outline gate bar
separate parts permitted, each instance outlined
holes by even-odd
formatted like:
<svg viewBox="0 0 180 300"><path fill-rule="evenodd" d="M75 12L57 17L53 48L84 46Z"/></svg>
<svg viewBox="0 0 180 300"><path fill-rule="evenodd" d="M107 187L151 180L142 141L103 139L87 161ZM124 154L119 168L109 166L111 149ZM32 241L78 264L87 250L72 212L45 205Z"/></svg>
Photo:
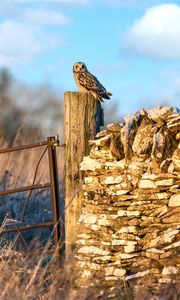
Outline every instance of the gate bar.
<svg viewBox="0 0 180 300"><path fill-rule="evenodd" d="M39 147L47 145L47 141L43 141L41 142L30 144L19 146L7 148L0 149L0 154L2 153L6 153L11 152L23 150L33 148Z"/></svg>
<svg viewBox="0 0 180 300"><path fill-rule="evenodd" d="M17 193L26 191L30 190L41 189L49 188L51 186L50 183L44 183L46 184L32 185L24 187L21 187L13 189L2 191L0 191L0 196L5 195Z"/></svg>
<svg viewBox="0 0 180 300"><path fill-rule="evenodd" d="M0 228L0 235L2 234L14 232L21 231L29 230L34 229L46 227L50 227L54 225L54 222L50 221L52 222L49 222L40 224L28 225L24 226L20 226L13 228L3 229L1 230Z"/></svg>

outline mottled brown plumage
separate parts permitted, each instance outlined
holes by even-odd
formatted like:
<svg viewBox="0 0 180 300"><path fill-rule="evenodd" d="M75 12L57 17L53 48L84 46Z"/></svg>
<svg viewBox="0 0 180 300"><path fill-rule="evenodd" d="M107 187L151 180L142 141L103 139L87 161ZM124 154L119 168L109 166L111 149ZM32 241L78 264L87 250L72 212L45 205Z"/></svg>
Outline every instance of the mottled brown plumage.
<svg viewBox="0 0 180 300"><path fill-rule="evenodd" d="M103 98L108 99L110 99L110 95L111 96L113 95L109 92L107 92L103 85L99 82L97 78L89 72L86 66L83 62L78 62L73 65L73 75L76 83L81 93L82 92L90 92L94 97L96 99L103 102Z"/></svg>

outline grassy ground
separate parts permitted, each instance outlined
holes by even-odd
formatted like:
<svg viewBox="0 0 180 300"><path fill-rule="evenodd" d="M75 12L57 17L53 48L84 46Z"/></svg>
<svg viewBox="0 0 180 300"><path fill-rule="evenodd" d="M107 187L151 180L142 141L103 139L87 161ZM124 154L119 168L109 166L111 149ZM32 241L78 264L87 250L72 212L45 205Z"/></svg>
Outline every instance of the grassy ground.
<svg viewBox="0 0 180 300"><path fill-rule="evenodd" d="M73 270L73 263L62 264L60 268L58 264L58 254L56 250L50 255L48 251L48 245L40 253L34 251L26 255L9 248L4 248L0 256L0 300L11 299L16 300L34 300L38 299L59 300L72 300L109 299L105 294L101 299L96 296L99 294L99 289L93 288L76 289L73 284L74 273ZM121 300L169 300L178 300L180 296L180 291L176 285L166 285L160 295L152 295L148 282L135 291L131 285L123 286L123 285L119 287L119 295L112 299Z"/></svg>

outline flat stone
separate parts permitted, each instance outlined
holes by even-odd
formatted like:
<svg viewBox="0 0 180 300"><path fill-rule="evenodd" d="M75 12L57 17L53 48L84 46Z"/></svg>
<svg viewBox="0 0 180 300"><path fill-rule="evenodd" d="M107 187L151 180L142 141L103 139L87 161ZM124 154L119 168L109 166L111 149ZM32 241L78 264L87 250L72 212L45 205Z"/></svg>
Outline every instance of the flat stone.
<svg viewBox="0 0 180 300"><path fill-rule="evenodd" d="M167 213L168 209L166 205L165 205L163 206L162 206L158 208L157 208L148 216L153 217L160 217L165 214Z"/></svg>
<svg viewBox="0 0 180 300"><path fill-rule="evenodd" d="M115 192L115 195L123 195L127 194L130 190L129 189L127 190L119 190Z"/></svg>
<svg viewBox="0 0 180 300"><path fill-rule="evenodd" d="M171 207L175 207L180 206L180 194L175 194L173 195L172 195L169 201L169 202L168 206Z"/></svg>
<svg viewBox="0 0 180 300"><path fill-rule="evenodd" d="M123 145L125 157L129 161L132 156L132 151L133 153L132 146L138 127L137 124L137 120L135 116L133 115L128 115L125 120L126 124L125 125L121 130L121 141Z"/></svg>
<svg viewBox="0 0 180 300"><path fill-rule="evenodd" d="M180 126L180 114L175 114L175 115L171 117L173 118L169 118L169 123L168 121L167 126L170 131L177 132L179 130Z"/></svg>
<svg viewBox="0 0 180 300"><path fill-rule="evenodd" d="M112 214L106 213L108 214L100 214L99 217L101 219L110 220L114 220L118 218L118 215L116 214Z"/></svg>
<svg viewBox="0 0 180 300"><path fill-rule="evenodd" d="M114 273L115 276L120 277L125 276L126 272L127 271L121 268L115 268Z"/></svg>
<svg viewBox="0 0 180 300"><path fill-rule="evenodd" d="M148 110L146 110L150 119L152 119L154 121L158 122L160 120L167 120L168 116L172 115L173 114L177 113L177 109L172 107L161 105L158 106L152 109Z"/></svg>
<svg viewBox="0 0 180 300"><path fill-rule="evenodd" d="M89 170L91 171L95 171L96 169L100 169L101 167L101 163L98 161L89 157L90 156L86 156L85 158L84 156L82 163L80 165L80 170L85 171Z"/></svg>
<svg viewBox="0 0 180 300"><path fill-rule="evenodd" d="M90 146L91 145L94 145L102 147L110 145L110 142L111 134L109 134L107 135L102 137L98 139L89 141Z"/></svg>
<svg viewBox="0 0 180 300"><path fill-rule="evenodd" d="M112 240L112 245L122 245L133 246L137 244L137 242L136 241L132 241L120 239L116 239Z"/></svg>
<svg viewBox="0 0 180 300"><path fill-rule="evenodd" d="M155 174L148 173L144 173L141 178L143 179L147 179L153 181L153 180L157 180L158 178L159 177Z"/></svg>
<svg viewBox="0 0 180 300"><path fill-rule="evenodd" d="M118 210L118 216L122 217L123 216L127 216L127 211L125 210Z"/></svg>
<svg viewBox="0 0 180 300"><path fill-rule="evenodd" d="M120 255L119 253L119 258L122 259L129 259L139 256L139 254L135 253L131 254L129 253L121 253Z"/></svg>
<svg viewBox="0 0 180 300"><path fill-rule="evenodd" d="M103 130L101 131L96 134L96 138L100 138L106 136L110 134L110 131L108 130Z"/></svg>
<svg viewBox="0 0 180 300"><path fill-rule="evenodd" d="M156 248L152 248L148 249L145 251L150 252L160 254L164 253L164 251Z"/></svg>
<svg viewBox="0 0 180 300"><path fill-rule="evenodd" d="M153 248L159 245L160 244L162 244L162 240L163 241L161 236L159 236L147 242L147 244L145 244L144 248L147 248L145 249L149 248Z"/></svg>
<svg viewBox="0 0 180 300"><path fill-rule="evenodd" d="M136 226L125 226L123 227L116 232L118 233L137 233L137 229Z"/></svg>
<svg viewBox="0 0 180 300"><path fill-rule="evenodd" d="M158 283L163 284L161 283L166 284L176 284L176 281L171 278L160 278L158 281Z"/></svg>
<svg viewBox="0 0 180 300"><path fill-rule="evenodd" d="M174 184L174 179L172 178L168 179L165 179L159 180L155 182L155 186L170 186Z"/></svg>
<svg viewBox="0 0 180 300"><path fill-rule="evenodd" d="M178 268L174 266L166 266L163 268L162 275L167 275L176 274L180 271L179 268Z"/></svg>
<svg viewBox="0 0 180 300"><path fill-rule="evenodd" d="M112 184L118 184L122 182L123 181L123 177L121 176L107 176L105 177L100 179L101 184L111 185Z"/></svg>
<svg viewBox="0 0 180 300"><path fill-rule="evenodd" d="M116 234L112 234L112 238L117 239L123 239L129 241L139 241L140 239L138 236L131 233L118 233L118 232L117 230Z"/></svg>
<svg viewBox="0 0 180 300"><path fill-rule="evenodd" d="M132 279L141 277L145 277L144 276L149 274L150 272L150 270L146 270L146 271L139 272L135 274L127 276L125 279L126 281Z"/></svg>
<svg viewBox="0 0 180 300"><path fill-rule="evenodd" d="M158 200L159 198L159 200L168 199L170 195L170 194L166 192L159 192L161 193L157 193L155 194Z"/></svg>
<svg viewBox="0 0 180 300"><path fill-rule="evenodd" d="M88 278L92 276L92 274L90 270L88 270L84 269L82 274L82 278Z"/></svg>
<svg viewBox="0 0 180 300"><path fill-rule="evenodd" d="M95 214L85 213L83 214L81 214L78 220L79 223L91 224L95 224L97 220L97 216Z"/></svg>
<svg viewBox="0 0 180 300"><path fill-rule="evenodd" d="M173 154L172 159L173 164L176 171L180 171L180 149L176 149Z"/></svg>
<svg viewBox="0 0 180 300"><path fill-rule="evenodd" d="M103 255L105 256L95 256L92 260L96 262L100 263L104 262L102 263L110 261L112 257L113 256L107 255Z"/></svg>
<svg viewBox="0 0 180 300"><path fill-rule="evenodd" d="M103 167L105 161L114 160L114 158L111 153L109 149L105 149L101 148L101 150L97 149L99 147L94 148L96 149L92 148L92 150L90 152L90 158L98 160L96 159L98 159L104 162L102 163L101 167Z"/></svg>
<svg viewBox="0 0 180 300"><path fill-rule="evenodd" d="M101 244L107 246L111 246L111 242L109 242L101 241Z"/></svg>
<svg viewBox="0 0 180 300"><path fill-rule="evenodd" d="M94 246L85 246L87 247L83 247L78 250L78 253L87 254L99 255L106 256L110 254L110 251L106 251Z"/></svg>
<svg viewBox="0 0 180 300"><path fill-rule="evenodd" d="M144 189L156 188L155 182L151 180L143 180L143 179L139 181L139 188Z"/></svg>
<svg viewBox="0 0 180 300"><path fill-rule="evenodd" d="M179 224L180 217L180 213L177 213L168 217L163 218L162 221L164 223L168 223L166 224L170 223L169 224L178 222Z"/></svg>
<svg viewBox="0 0 180 300"><path fill-rule="evenodd" d="M118 213L119 218L121 216L126 216L131 217L135 216L133 217L140 216L141 212L139 211L137 211L133 210L135 211L122 210L118 210L117 215Z"/></svg>
<svg viewBox="0 0 180 300"><path fill-rule="evenodd" d="M135 216L140 216L141 212L142 211L137 211L133 210L131 211L127 211L127 216L129 217L134 216L137 217Z"/></svg>
<svg viewBox="0 0 180 300"><path fill-rule="evenodd" d="M127 164L125 160L126 159L123 159L118 161L112 162L111 161L105 162L105 166L106 168L117 169L122 169L124 170L126 168Z"/></svg>
<svg viewBox="0 0 180 300"><path fill-rule="evenodd" d="M86 245L86 240L84 239L78 239L76 242L77 245Z"/></svg>
<svg viewBox="0 0 180 300"><path fill-rule="evenodd" d="M155 161L157 165L158 164L162 162L165 145L166 140L165 139L165 135L163 131L163 127L161 127L159 131L156 133L154 133L153 140L153 144L152 149L151 156L154 160L153 161L155 167Z"/></svg>
<svg viewBox="0 0 180 300"><path fill-rule="evenodd" d="M122 124L118 123L112 123L107 125L108 130L112 131L117 132L121 131L122 126L123 128Z"/></svg>
<svg viewBox="0 0 180 300"><path fill-rule="evenodd" d="M143 154L146 154L151 151L150 150L152 146L152 132L153 122L146 116L145 116L142 121L139 128L138 128L132 147L133 151L139 156Z"/></svg>
<svg viewBox="0 0 180 300"><path fill-rule="evenodd" d="M109 276L114 275L114 267L106 267L105 270L105 276Z"/></svg>
<svg viewBox="0 0 180 300"><path fill-rule="evenodd" d="M162 235L162 237L165 243L170 243L174 240L175 236L179 233L179 230L176 229L174 230L170 228L169 229L165 231Z"/></svg>
<svg viewBox="0 0 180 300"><path fill-rule="evenodd" d="M85 177L84 180L85 184L97 184L98 182L98 178L97 177L89 176L90 177Z"/></svg>
<svg viewBox="0 0 180 300"><path fill-rule="evenodd" d="M119 134L115 134L111 136L110 150L112 154L116 160L120 160L120 159L124 158L124 150L123 145L121 141L121 137L120 132Z"/></svg>
<svg viewBox="0 0 180 300"><path fill-rule="evenodd" d="M177 248L180 247L180 241L179 241L177 242L176 242L172 244L165 247L164 246L164 250L168 250L173 248Z"/></svg>
<svg viewBox="0 0 180 300"><path fill-rule="evenodd" d="M92 237L88 234L82 233L80 234L78 234L78 238L87 239L91 238Z"/></svg>
<svg viewBox="0 0 180 300"><path fill-rule="evenodd" d="M136 248L136 245L126 245L128 246L124 246L124 252L127 253L131 253L135 252Z"/></svg>
<svg viewBox="0 0 180 300"><path fill-rule="evenodd" d="M104 280L109 281L115 281L119 279L115 276L108 276L104 278L106 279Z"/></svg>
<svg viewBox="0 0 180 300"><path fill-rule="evenodd" d="M110 220L102 219L98 219L97 222L98 225L103 226L108 226L112 223L111 222Z"/></svg>
<svg viewBox="0 0 180 300"><path fill-rule="evenodd" d="M102 267L98 264L90 262L78 261L77 264L80 268L84 269L87 268L91 270L100 270L101 268Z"/></svg>
<svg viewBox="0 0 180 300"><path fill-rule="evenodd" d="M94 231L99 231L101 228L101 226L97 225L93 225L95 224L91 225L91 229Z"/></svg>
<svg viewBox="0 0 180 300"><path fill-rule="evenodd" d="M159 260L160 254L151 252L144 251L146 252L141 252L141 255L144 257L151 258L149 259L155 260Z"/></svg>
<svg viewBox="0 0 180 300"><path fill-rule="evenodd" d="M176 140L180 140L180 130L176 135Z"/></svg>

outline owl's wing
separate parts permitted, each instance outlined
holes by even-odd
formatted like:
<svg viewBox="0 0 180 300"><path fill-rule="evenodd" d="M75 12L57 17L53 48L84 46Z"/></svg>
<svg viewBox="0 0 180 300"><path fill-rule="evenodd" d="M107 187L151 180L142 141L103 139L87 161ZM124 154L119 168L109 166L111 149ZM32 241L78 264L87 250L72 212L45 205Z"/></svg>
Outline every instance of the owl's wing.
<svg viewBox="0 0 180 300"><path fill-rule="evenodd" d="M79 81L79 83L89 91L93 91L99 93L105 93L106 91L106 90L98 80L95 76L88 72L82 72L84 73L80 73L78 77Z"/></svg>

